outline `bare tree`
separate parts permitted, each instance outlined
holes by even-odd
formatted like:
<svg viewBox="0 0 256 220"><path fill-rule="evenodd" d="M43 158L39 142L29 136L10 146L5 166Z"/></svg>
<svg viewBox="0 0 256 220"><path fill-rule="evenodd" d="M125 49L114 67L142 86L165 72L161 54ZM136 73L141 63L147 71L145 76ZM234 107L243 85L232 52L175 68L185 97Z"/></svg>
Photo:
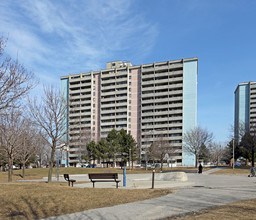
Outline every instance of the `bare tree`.
<svg viewBox="0 0 256 220"><path fill-rule="evenodd" d="M220 161L221 161L225 154L225 149L222 145L222 144L215 142L214 142L209 145L209 146L211 154L211 157L212 159L216 164L218 166Z"/></svg>
<svg viewBox="0 0 256 220"><path fill-rule="evenodd" d="M36 149L35 153L38 159L38 165L41 169L42 165L46 165L45 166L49 165L49 154L50 148L49 143L47 138L43 133L41 130L37 132L37 135L35 139L36 141L35 145Z"/></svg>
<svg viewBox="0 0 256 220"><path fill-rule="evenodd" d="M183 139L184 147L187 152L195 155L195 167L197 167L198 163L198 158L201 146L204 144L206 146L211 142L213 138L213 134L207 131L207 129L204 129L198 126L193 129L187 130L188 131L184 133Z"/></svg>
<svg viewBox="0 0 256 220"><path fill-rule="evenodd" d="M17 149L18 152L17 157L16 159L20 161L22 165L22 171L23 169L22 176L24 179L25 177L25 170L26 164L31 157L36 155L35 154L37 149L38 135L37 128L31 124L28 120L29 119L25 119L24 122L23 128L23 132L21 138L21 143Z"/></svg>
<svg viewBox="0 0 256 220"><path fill-rule="evenodd" d="M78 148L77 149L76 151L78 155L78 159L80 164L84 162L84 158L89 155L86 154L88 154L86 145L91 141L91 132L90 128L82 127L78 124L77 126L72 128L73 131L77 131L76 136L72 137L70 137L70 146L73 145L74 145Z"/></svg>
<svg viewBox="0 0 256 220"><path fill-rule="evenodd" d="M34 101L29 100L29 109L30 115L33 120L35 124L42 128L49 142L51 149L50 163L49 167L48 178L48 182L52 182L52 170L54 162L54 158L57 145L60 145L63 138L66 133L65 123L66 115L66 110L67 106L65 101L58 90L52 87L44 89L44 95L40 104L38 104L36 99L32 100Z"/></svg>
<svg viewBox="0 0 256 220"><path fill-rule="evenodd" d="M161 164L161 172L163 168L163 164L164 160L167 160L167 157L172 156L176 151L176 149L168 142L170 141L166 139L162 133L159 137L154 140L152 145L151 146L149 150L151 158L154 160L152 161L159 160Z"/></svg>
<svg viewBox="0 0 256 220"><path fill-rule="evenodd" d="M34 81L34 77L33 73L29 72L23 65L19 64L18 59L14 60L7 56L4 50L7 40L0 36L0 111L12 107L18 107L20 99L29 92L32 88L36 86L37 82Z"/></svg>
<svg viewBox="0 0 256 220"><path fill-rule="evenodd" d="M1 145L8 161L8 182L12 182L13 167L13 163L15 158L17 158L18 150L22 142L21 140L22 138L24 126L24 122L25 122L21 113L21 112L16 109L10 109L12 110L7 113L2 113L0 119L0 131Z"/></svg>

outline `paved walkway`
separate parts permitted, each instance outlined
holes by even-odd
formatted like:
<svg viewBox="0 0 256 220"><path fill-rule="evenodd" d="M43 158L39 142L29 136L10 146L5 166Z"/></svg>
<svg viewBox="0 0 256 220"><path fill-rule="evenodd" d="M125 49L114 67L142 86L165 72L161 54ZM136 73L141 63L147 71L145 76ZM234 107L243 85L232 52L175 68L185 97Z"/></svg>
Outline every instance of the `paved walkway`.
<svg viewBox="0 0 256 220"><path fill-rule="evenodd" d="M72 219L109 219L113 220L122 219L130 219L134 220L155 219L163 218L171 216L188 213L192 211L197 211L208 208L248 199L256 198L256 178L248 178L247 175L241 176L211 175L207 175L207 172L201 174L188 174L188 184L181 184L177 183L172 185L171 188L178 190L174 193L158 198L132 203L124 204L116 206L97 209L66 215L48 218L49 219L59 219L63 220Z"/></svg>

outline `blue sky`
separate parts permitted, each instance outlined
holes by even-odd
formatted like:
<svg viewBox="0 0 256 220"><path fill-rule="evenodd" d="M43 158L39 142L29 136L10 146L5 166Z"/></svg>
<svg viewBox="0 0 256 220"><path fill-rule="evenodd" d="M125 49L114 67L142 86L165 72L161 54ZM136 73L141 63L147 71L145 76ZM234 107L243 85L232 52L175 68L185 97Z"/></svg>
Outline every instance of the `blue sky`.
<svg viewBox="0 0 256 220"><path fill-rule="evenodd" d="M43 86L53 84L60 87L60 76L93 70L104 69L107 61L126 60L136 65L162 61L193 57L198 57L199 61L198 76L198 124L214 133L215 140L223 142L228 140L231 133L229 127L233 124L234 112L234 91L239 82L255 81L256 65L256 37L256 0L250 0L123 0L76 0L71 1L63 0L11 0L0 2L0 27L1 35L8 37L8 44L6 49L10 56L15 57L29 69L33 71L40 80L40 84L34 92L35 94L39 93Z"/></svg>

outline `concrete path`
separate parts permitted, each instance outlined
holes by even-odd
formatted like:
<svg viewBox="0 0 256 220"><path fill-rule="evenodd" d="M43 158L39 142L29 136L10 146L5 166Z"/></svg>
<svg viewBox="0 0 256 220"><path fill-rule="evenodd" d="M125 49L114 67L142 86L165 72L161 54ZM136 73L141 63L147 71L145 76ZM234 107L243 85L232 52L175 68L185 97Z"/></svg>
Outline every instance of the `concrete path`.
<svg viewBox="0 0 256 220"><path fill-rule="evenodd" d="M207 173L201 174L188 174L188 184L184 185L177 183L170 188L178 190L175 193L158 198L132 203L125 204L116 206L97 209L61 216L48 218L49 219L61 219L65 220L70 219L109 219L113 220L120 219L130 219L134 220L155 219L163 218L175 215L183 214L230 203L249 199L256 198L256 177L248 178L247 175L239 176L213 175L207 175Z"/></svg>

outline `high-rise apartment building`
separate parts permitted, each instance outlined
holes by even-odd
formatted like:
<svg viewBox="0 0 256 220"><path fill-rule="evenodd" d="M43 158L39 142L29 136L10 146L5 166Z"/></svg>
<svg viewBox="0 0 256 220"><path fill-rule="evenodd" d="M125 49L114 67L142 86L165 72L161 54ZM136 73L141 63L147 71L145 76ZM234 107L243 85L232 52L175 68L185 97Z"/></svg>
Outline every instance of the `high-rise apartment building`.
<svg viewBox="0 0 256 220"><path fill-rule="evenodd" d="M237 87L234 93L235 93L235 117L234 124L235 122L234 130L234 134L235 138L239 139L239 131L248 131L253 129L255 132L256 126L256 82L247 82L243 83L240 83Z"/></svg>
<svg viewBox="0 0 256 220"><path fill-rule="evenodd" d="M81 131L88 131L91 139L97 141L101 138L105 138L110 130L114 128L119 131L123 128L132 135L138 144L142 158L153 141L160 137L168 141L171 147L176 149L175 155L171 155L178 165L191 166L195 164L195 158L182 147L182 137L185 131L196 126L197 104L197 72L198 58L185 59L146 64L133 66L130 62L115 61L107 63L107 68L99 71L94 71L61 77L61 82L62 92L68 103L66 128L68 132L69 144L69 163L71 166L78 163L79 138L81 135Z"/></svg>

